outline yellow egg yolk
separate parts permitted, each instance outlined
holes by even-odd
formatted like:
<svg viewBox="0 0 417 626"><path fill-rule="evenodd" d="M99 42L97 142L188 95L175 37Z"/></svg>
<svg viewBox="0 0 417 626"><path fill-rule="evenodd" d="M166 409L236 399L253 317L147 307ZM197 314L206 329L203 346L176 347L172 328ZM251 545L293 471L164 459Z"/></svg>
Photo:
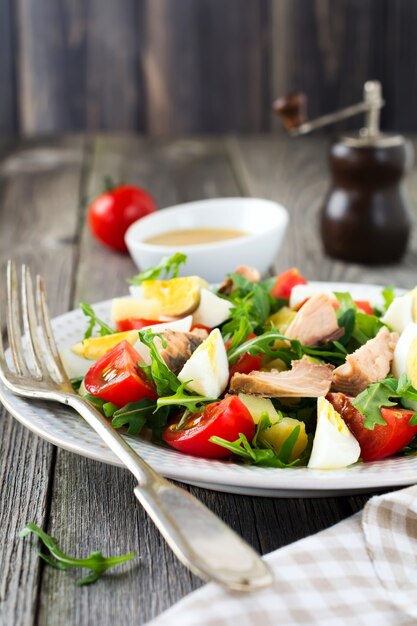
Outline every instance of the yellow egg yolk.
<svg viewBox="0 0 417 626"><path fill-rule="evenodd" d="M319 416L326 419L343 435L347 436L351 433L343 420L339 414L333 407L323 396L318 399L318 406L317 408Z"/></svg>

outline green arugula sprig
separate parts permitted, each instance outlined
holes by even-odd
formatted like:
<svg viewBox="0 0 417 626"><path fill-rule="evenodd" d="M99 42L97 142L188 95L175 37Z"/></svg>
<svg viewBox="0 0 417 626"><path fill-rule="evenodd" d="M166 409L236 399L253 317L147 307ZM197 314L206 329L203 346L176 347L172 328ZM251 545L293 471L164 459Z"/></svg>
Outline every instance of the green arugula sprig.
<svg viewBox="0 0 417 626"><path fill-rule="evenodd" d="M84 335L84 339L87 339L91 337L95 327L98 326L98 332L100 336L104 336L113 334L117 332L97 316L93 308L90 304L84 302L80 302L80 307L85 316L88 318L88 325Z"/></svg>
<svg viewBox="0 0 417 626"><path fill-rule="evenodd" d="M231 274L235 289L227 299L231 301L233 306L230 312L230 319L222 326L222 334L225 339L232 338L232 342L236 345L237 341L234 336L237 332L241 338L244 329L247 335L242 338L245 339L252 331L257 330L262 331L266 320L270 313L273 300L269 293L270 285L268 281L257 283L248 280L239 274ZM243 319L245 326L241 325Z"/></svg>
<svg viewBox="0 0 417 626"><path fill-rule="evenodd" d="M177 391L181 384L177 377L167 366L154 342L155 338L160 338L163 348L167 348L167 343L161 334L155 333L150 329L139 331L140 341L148 347L150 351L151 365L143 365L139 364L145 373L149 380L155 384L158 396L168 396Z"/></svg>
<svg viewBox="0 0 417 626"><path fill-rule="evenodd" d="M206 404L218 401L218 399L195 395L188 394L185 390L190 381L186 381L180 385L173 395L158 398L156 404L159 411L162 407L177 406L184 406L191 413L200 411Z"/></svg>
<svg viewBox="0 0 417 626"><path fill-rule="evenodd" d="M69 556L60 550L57 545L56 539L49 535L33 522L28 522L24 528L20 531L19 536L24 537L31 533L36 534L48 552L46 553L39 551L39 557L43 559L46 563L56 569L62 570L66 570L74 568L87 568L91 573L87 576L76 581L78 586L94 583L109 569L132 559L136 556L135 552L116 557L104 557L100 551L92 552L86 558L82 559Z"/></svg>
<svg viewBox="0 0 417 626"><path fill-rule="evenodd" d="M344 328L344 335L339 339L339 343L346 347L348 353L352 352L376 336L378 332L384 325L376 315L370 315L359 310L352 298L351 294L343 292L334 292L339 304L339 308L337 312L339 326Z"/></svg>
<svg viewBox="0 0 417 626"><path fill-rule="evenodd" d="M185 254L180 253L176 253L170 257L164 257L158 265L148 269L136 275L131 279L128 282L134 285L139 285L143 282L149 280L174 278L178 277L180 266L186 263L187 257Z"/></svg>
<svg viewBox="0 0 417 626"><path fill-rule="evenodd" d="M376 424L387 425L381 414L381 408L394 406L399 404L404 399L417 402L417 391L412 385L406 374L402 374L399 379L393 377L389 377L379 382L370 385L352 401L353 406L365 416L364 427L372 431ZM410 425L417 425L417 414L415 413L410 420Z"/></svg>
<svg viewBox="0 0 417 626"><path fill-rule="evenodd" d="M228 359L230 364L235 363L242 354L247 353L253 355L264 354L274 359L280 358L287 366L290 366L292 360L296 360L301 359L303 355L311 356L328 360L337 364L345 362L346 352L338 350L336 346L330 344L315 348L303 345L299 340L293 339L289 339L276 330L272 329L250 339L234 348L231 347L228 352ZM276 341L282 341L286 344L277 348L273 346Z"/></svg>
<svg viewBox="0 0 417 626"><path fill-rule="evenodd" d="M300 459L290 461L294 447L297 441L300 430L300 426L296 426L282 444L278 452L275 451L270 444L262 440L262 431L270 427L272 424L267 413L262 414L256 429L255 435L250 444L245 434L240 433L238 439L232 442L216 436L211 437L209 441L227 449L232 453L241 458L246 462L253 465L268 467L283 468L292 466L299 463Z"/></svg>

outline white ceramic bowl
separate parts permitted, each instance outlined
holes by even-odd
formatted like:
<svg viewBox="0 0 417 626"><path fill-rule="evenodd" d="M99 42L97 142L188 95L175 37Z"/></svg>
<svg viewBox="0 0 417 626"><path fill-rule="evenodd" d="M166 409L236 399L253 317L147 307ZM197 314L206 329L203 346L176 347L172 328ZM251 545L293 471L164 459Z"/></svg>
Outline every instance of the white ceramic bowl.
<svg viewBox="0 0 417 626"><path fill-rule="evenodd" d="M178 205L153 213L132 224L126 232L125 240L131 256L141 271L157 264L163 256L169 256L175 252L183 252L188 257L186 266L182 266L182 275L200 275L210 282L220 282L228 272L232 272L238 265L247 264L257 268L264 275L273 262L282 242L288 221L288 213L283 206L272 201L256 198L222 198L205 200ZM230 228L245 231L248 235L232 239L212 243L187 245L178 247L166 246L144 243L145 239L173 230L203 228Z"/></svg>

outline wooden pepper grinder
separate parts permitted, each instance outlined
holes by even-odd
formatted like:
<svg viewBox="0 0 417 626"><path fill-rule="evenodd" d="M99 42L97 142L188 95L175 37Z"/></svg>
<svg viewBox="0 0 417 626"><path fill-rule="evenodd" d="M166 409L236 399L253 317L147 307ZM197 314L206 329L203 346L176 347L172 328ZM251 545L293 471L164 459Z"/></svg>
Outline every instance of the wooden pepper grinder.
<svg viewBox="0 0 417 626"><path fill-rule="evenodd" d="M369 80L364 87L364 101L341 110L306 122L306 98L304 94L294 94L277 100L273 106L274 110L284 121L285 126L291 135L300 135L360 113L365 113L365 126L358 133L341 137L330 149L329 159L332 181L321 212L321 233L325 250L329 256L346 261L368 264L384 264L398 261L406 250L411 228L409 213L402 187L403 178L413 159L412 147L403 136L380 133L379 127L379 113L384 104L381 93L381 83Z"/></svg>

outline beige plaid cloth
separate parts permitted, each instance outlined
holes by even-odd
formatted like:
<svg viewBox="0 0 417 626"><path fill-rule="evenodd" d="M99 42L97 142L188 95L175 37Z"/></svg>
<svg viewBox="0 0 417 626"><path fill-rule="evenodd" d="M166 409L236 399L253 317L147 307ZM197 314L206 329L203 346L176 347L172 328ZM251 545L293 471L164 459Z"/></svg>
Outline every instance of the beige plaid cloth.
<svg viewBox="0 0 417 626"><path fill-rule="evenodd" d="M370 499L362 512L326 530L271 553L265 557L275 574L275 582L271 587L257 592L242 594L226 591L212 583L192 593L154 620L147 626L279 626L292 625L343 626L417 626L417 486Z"/></svg>

